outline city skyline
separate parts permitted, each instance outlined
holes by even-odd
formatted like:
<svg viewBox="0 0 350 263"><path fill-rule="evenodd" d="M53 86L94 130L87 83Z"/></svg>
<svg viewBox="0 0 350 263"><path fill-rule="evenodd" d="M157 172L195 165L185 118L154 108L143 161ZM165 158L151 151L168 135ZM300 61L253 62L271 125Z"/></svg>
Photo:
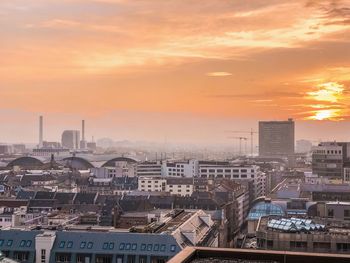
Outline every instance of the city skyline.
<svg viewBox="0 0 350 263"><path fill-rule="evenodd" d="M350 81L349 48L349 1L252 1L248 4L240 1L169 1L87 0L43 1L3 0L0 5L2 39L0 53L3 62L0 68L0 89L1 93L0 120L7 124L0 132L0 137L12 141L35 142L37 137L33 124L37 116L44 113L51 122L46 134L49 140L56 138L63 129L79 127L78 119L89 119L92 127L89 136L137 140L163 140L206 142L225 141L225 129L254 129L258 120L284 120L292 116L297 122L297 138L349 140L341 131L349 128L349 85ZM317 138L311 136L315 128L318 132ZM33 130L26 130L29 125Z"/></svg>

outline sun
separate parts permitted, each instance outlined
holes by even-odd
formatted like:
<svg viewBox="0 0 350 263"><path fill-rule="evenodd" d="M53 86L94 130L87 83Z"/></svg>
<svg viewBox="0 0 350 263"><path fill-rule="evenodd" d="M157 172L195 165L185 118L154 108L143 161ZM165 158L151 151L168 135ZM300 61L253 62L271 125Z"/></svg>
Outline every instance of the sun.
<svg viewBox="0 0 350 263"><path fill-rule="evenodd" d="M314 116L312 116L313 119L318 120L323 120L328 119L332 117L332 113L331 110L321 110L317 112L316 112Z"/></svg>
<svg viewBox="0 0 350 263"><path fill-rule="evenodd" d="M325 82L327 83L322 83L318 85L313 91L307 92L307 98L312 100L316 103L309 106L318 110L311 111L312 115L306 118L312 120L342 120L343 110L339 108L339 103L346 97L344 93L345 88L344 85L336 82Z"/></svg>

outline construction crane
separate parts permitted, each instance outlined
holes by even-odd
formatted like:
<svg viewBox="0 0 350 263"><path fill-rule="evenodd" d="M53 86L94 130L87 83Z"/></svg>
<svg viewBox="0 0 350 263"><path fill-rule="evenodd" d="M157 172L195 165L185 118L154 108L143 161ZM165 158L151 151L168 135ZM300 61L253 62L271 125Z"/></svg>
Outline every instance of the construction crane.
<svg viewBox="0 0 350 263"><path fill-rule="evenodd" d="M239 155L242 155L242 141L246 141L244 142L246 143L248 139L249 138L243 137L229 137L229 139L239 139ZM247 148L245 143L245 152L246 152L246 148Z"/></svg>
<svg viewBox="0 0 350 263"><path fill-rule="evenodd" d="M254 134L258 134L258 132L253 130L252 128L251 131L229 131L227 132L233 133L248 134L250 134L251 150L251 154L253 157L254 151Z"/></svg>

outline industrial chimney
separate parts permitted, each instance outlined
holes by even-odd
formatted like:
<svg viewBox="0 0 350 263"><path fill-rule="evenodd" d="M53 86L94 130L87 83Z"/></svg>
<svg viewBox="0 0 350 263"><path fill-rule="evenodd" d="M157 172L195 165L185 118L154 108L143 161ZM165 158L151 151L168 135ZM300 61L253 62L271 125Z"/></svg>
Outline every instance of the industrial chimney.
<svg viewBox="0 0 350 263"><path fill-rule="evenodd" d="M85 120L82 120L82 140L80 142L80 149L86 149L87 147L87 145L85 139Z"/></svg>
<svg viewBox="0 0 350 263"><path fill-rule="evenodd" d="M85 139L85 120L82 120L82 140L84 143Z"/></svg>
<svg viewBox="0 0 350 263"><path fill-rule="evenodd" d="M43 146L43 116L40 116L39 119L39 148L42 148Z"/></svg>

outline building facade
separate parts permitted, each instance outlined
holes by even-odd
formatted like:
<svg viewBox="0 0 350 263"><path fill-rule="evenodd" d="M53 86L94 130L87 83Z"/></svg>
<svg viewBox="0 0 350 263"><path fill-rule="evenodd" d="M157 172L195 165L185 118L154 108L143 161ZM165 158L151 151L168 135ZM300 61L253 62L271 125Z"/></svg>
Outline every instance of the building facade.
<svg viewBox="0 0 350 263"><path fill-rule="evenodd" d="M61 143L63 148L67 148L71 150L75 150L80 148L80 131L76 130L67 130L62 133L62 139Z"/></svg>
<svg viewBox="0 0 350 263"><path fill-rule="evenodd" d="M259 156L266 157L289 157L294 155L295 149L295 125L293 119L289 119L288 121L263 121L259 122Z"/></svg>

